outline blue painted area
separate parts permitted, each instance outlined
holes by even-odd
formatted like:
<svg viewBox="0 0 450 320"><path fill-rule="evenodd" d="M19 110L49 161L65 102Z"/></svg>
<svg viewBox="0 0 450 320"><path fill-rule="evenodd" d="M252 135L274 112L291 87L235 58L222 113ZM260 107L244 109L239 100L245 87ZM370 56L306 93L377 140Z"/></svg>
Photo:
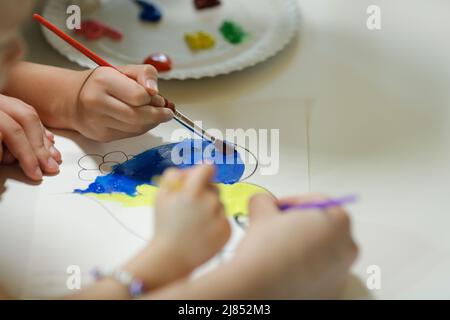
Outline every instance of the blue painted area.
<svg viewBox="0 0 450 320"><path fill-rule="evenodd" d="M180 169L185 169L193 167L196 163L207 162L213 163L216 167L216 175L214 180L216 183L233 184L239 181L244 173L245 167L239 154L236 150L232 153L225 155L215 149L214 145L210 141L195 139L188 139L179 143L164 145L151 149L140 154L125 163L115 166L110 174L98 177L86 190L74 190L78 193L95 193L99 194L110 193L124 193L130 195L136 195L136 187L143 184L151 184L154 177L161 176L166 169L173 167Z"/></svg>
<svg viewBox="0 0 450 320"><path fill-rule="evenodd" d="M124 193L130 195L135 195L137 187L145 182L140 182L131 178L113 173L111 173L105 176L100 176L96 178L95 182L90 184L87 189L83 190L79 189L74 190L75 193L85 194L88 193L104 194L119 193Z"/></svg>
<svg viewBox="0 0 450 320"><path fill-rule="evenodd" d="M159 22L162 18L162 13L160 9L155 5L149 2L140 0L139 0L134 1L141 7L141 12L139 18L144 21L153 22Z"/></svg>

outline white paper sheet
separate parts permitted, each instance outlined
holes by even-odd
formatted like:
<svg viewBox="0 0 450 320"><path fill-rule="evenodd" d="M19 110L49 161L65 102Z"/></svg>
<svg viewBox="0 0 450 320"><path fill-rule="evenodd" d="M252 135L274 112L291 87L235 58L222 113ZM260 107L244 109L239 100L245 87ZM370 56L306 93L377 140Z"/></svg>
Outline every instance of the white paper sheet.
<svg viewBox="0 0 450 320"><path fill-rule="evenodd" d="M62 295L70 292L66 285L69 274L67 268L73 265L80 266L82 275L82 288L92 282L89 273L94 267L118 267L145 245L153 233L153 209L147 207L125 208L117 203L97 200L90 197L72 193L73 189L86 187L88 182L80 180L80 169L79 160L86 154L103 155L120 150L127 155L134 155L150 148L170 141L173 130L179 128L175 121L155 129L151 134L140 137L103 145L88 141L74 134L61 133L66 137L57 135L57 144L63 155L64 161L59 176L46 178L41 186L32 188L36 199L36 204L34 208L35 224L31 245L28 270L22 297L29 298L37 297L48 298ZM259 170L248 181L266 188L278 196L290 195L308 190L306 136L306 103L299 101L279 101L283 106L283 114L273 118L273 112L278 106L272 101L265 102L231 103L226 105L210 107L202 105L184 106L182 111L194 119L201 119L205 128L215 127L219 129L232 128L280 129L280 171L274 176L262 176ZM221 254L197 271L197 275L217 266L222 260L232 256L234 249L244 233L243 229L232 218L233 237ZM82 161L96 167L95 157ZM25 200L17 196L16 203L19 208ZM82 173L81 179L90 176ZM120 159L120 154L116 153L115 157Z"/></svg>

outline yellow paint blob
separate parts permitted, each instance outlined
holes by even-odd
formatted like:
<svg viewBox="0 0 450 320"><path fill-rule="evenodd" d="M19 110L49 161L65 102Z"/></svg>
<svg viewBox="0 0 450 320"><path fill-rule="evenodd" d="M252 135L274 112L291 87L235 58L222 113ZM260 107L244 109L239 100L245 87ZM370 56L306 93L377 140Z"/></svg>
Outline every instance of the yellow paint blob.
<svg viewBox="0 0 450 320"><path fill-rule="evenodd" d="M267 190L259 186L247 183L238 183L233 185L218 184L221 200L224 204L225 210L227 216L248 215L248 205L250 198L256 194L263 193L269 193ZM157 187L145 184L137 187L138 196L130 196L122 193L108 194L100 194L90 193L85 195L87 195L103 201L110 201L119 203L125 207L154 207L156 196L158 191Z"/></svg>
<svg viewBox="0 0 450 320"><path fill-rule="evenodd" d="M202 50L209 49L215 46L216 42L215 38L210 34L206 32L200 31L192 33L186 33L185 36L185 40L191 50Z"/></svg>

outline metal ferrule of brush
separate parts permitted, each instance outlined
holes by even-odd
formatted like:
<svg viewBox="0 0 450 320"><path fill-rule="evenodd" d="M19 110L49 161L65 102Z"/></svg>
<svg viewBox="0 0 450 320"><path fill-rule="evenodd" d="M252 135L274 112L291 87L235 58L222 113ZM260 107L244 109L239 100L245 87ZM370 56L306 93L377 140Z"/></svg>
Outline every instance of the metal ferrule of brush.
<svg viewBox="0 0 450 320"><path fill-rule="evenodd" d="M211 135L204 130L200 127L195 124L192 120L180 112L176 109L173 103L164 98L166 103L166 107L171 109L174 113L174 119L180 124L192 132L200 137L200 138L205 139L213 143L218 150L225 155L232 154L235 152L235 147Z"/></svg>
<svg viewBox="0 0 450 320"><path fill-rule="evenodd" d="M202 138L207 140L213 143L214 143L218 140L215 137L209 134L204 130L200 127L195 124L194 122L184 115L178 111L174 111L174 117L176 121L177 121L189 130L196 134Z"/></svg>

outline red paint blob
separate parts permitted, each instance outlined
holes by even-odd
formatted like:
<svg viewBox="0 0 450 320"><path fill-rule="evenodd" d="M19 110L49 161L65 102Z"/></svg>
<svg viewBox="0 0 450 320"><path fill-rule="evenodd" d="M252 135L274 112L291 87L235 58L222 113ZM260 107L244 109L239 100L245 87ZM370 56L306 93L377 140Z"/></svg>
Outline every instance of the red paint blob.
<svg viewBox="0 0 450 320"><path fill-rule="evenodd" d="M197 9L200 10L217 6L221 5L221 4L220 0L194 0L194 3Z"/></svg>
<svg viewBox="0 0 450 320"><path fill-rule="evenodd" d="M172 68L172 62L169 56L163 53L156 53L151 55L145 59L144 64L148 64L154 66L157 70L159 72L166 72L171 70Z"/></svg>
<svg viewBox="0 0 450 320"><path fill-rule="evenodd" d="M89 41L97 40L103 37L108 37L113 40L118 41L122 40L123 34L119 31L101 22L93 20L86 20L81 23L81 29L75 30L76 34L82 35Z"/></svg>

